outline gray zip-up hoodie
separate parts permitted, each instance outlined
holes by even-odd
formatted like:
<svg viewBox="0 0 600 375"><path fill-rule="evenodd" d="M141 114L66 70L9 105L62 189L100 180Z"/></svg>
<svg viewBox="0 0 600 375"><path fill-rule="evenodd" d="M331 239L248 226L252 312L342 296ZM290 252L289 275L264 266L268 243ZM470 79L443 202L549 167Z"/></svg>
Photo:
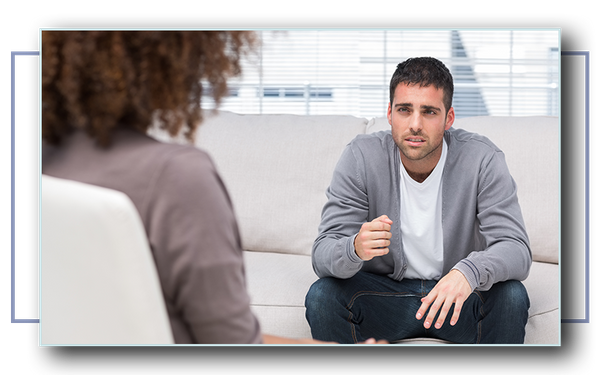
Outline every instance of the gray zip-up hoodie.
<svg viewBox="0 0 600 375"><path fill-rule="evenodd" d="M509 172L503 153L487 138L464 130L451 128L443 135L449 148L442 178L442 220L444 255L442 276L456 268L465 275L472 289L487 290L495 283L511 279L524 280L528 275L532 260L529 242L517 197L517 187ZM394 280L401 280L407 267L401 239L399 176L401 162L399 152L390 130L356 137L345 149L334 171L332 181L326 193L328 200L323 209L319 234L313 246L312 255L313 268L319 277L350 278L360 270L387 275ZM376 257L369 261L362 261L355 252L353 243L361 225L385 214L392 220L390 252L384 256Z"/></svg>

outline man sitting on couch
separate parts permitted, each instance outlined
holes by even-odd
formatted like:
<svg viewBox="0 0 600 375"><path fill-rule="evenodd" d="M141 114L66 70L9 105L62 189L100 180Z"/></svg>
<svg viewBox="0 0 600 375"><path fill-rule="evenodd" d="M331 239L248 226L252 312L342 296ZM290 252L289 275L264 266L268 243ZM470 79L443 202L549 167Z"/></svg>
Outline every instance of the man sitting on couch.
<svg viewBox="0 0 600 375"><path fill-rule="evenodd" d="M455 118L452 100L454 87L451 72L435 58L413 58L399 64L390 82L390 100L387 115L392 130L368 135L360 135L347 146L334 172L312 254L313 268L320 279L311 286L306 298L306 316L315 339L348 343L361 342L365 336L394 341L416 337L430 337L457 343L523 343L529 305L528 293L520 281L527 277L532 261L529 243L517 197L517 188L509 172L502 152L487 138L451 127Z"/></svg>

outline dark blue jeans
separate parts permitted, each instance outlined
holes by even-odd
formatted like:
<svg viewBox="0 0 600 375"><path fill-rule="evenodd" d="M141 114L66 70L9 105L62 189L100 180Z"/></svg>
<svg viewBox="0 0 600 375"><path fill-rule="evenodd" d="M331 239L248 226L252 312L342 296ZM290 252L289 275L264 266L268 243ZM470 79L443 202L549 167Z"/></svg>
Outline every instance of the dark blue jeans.
<svg viewBox="0 0 600 375"><path fill-rule="evenodd" d="M396 281L385 276L362 272L349 279L322 278L312 285L306 297L306 315L314 339L344 343L357 343L369 338L384 339L392 342L409 338L434 338L460 344L523 344L528 317L529 301L526 289L520 282L512 280L495 284L489 291L474 291L464 303L459 319L454 327L449 324L453 309L452 307L442 327L425 329L423 323L427 314L419 321L415 316L421 304L420 299L428 294L435 285L437 281L409 280Z"/></svg>

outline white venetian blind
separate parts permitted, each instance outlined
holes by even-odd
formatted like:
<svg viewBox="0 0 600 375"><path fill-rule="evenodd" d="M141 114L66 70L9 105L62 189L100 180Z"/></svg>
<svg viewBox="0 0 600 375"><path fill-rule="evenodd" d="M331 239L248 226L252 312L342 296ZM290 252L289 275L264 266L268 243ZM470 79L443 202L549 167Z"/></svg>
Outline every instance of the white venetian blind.
<svg viewBox="0 0 600 375"><path fill-rule="evenodd" d="M416 30L303 30L263 31L257 31L262 41L261 48L244 62L244 76L230 81L231 95L222 102L221 109L241 113L348 114L363 117L385 116L389 98L389 81L397 64L409 57L432 56L444 62L453 73L455 84L454 106L458 117L481 115L559 115L559 30Z"/></svg>

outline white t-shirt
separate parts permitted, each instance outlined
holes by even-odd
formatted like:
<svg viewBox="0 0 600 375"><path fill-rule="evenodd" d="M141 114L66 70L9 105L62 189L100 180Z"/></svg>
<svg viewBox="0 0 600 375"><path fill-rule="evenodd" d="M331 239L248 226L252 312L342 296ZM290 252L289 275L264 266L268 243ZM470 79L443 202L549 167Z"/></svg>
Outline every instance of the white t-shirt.
<svg viewBox="0 0 600 375"><path fill-rule="evenodd" d="M447 146L444 139L440 160L430 175L421 183L414 180L409 176L403 165L401 166L400 183L401 208L400 219L404 251L407 259L407 269L404 277L411 279L438 280L441 276L443 265L442 199L442 175L447 153Z"/></svg>

